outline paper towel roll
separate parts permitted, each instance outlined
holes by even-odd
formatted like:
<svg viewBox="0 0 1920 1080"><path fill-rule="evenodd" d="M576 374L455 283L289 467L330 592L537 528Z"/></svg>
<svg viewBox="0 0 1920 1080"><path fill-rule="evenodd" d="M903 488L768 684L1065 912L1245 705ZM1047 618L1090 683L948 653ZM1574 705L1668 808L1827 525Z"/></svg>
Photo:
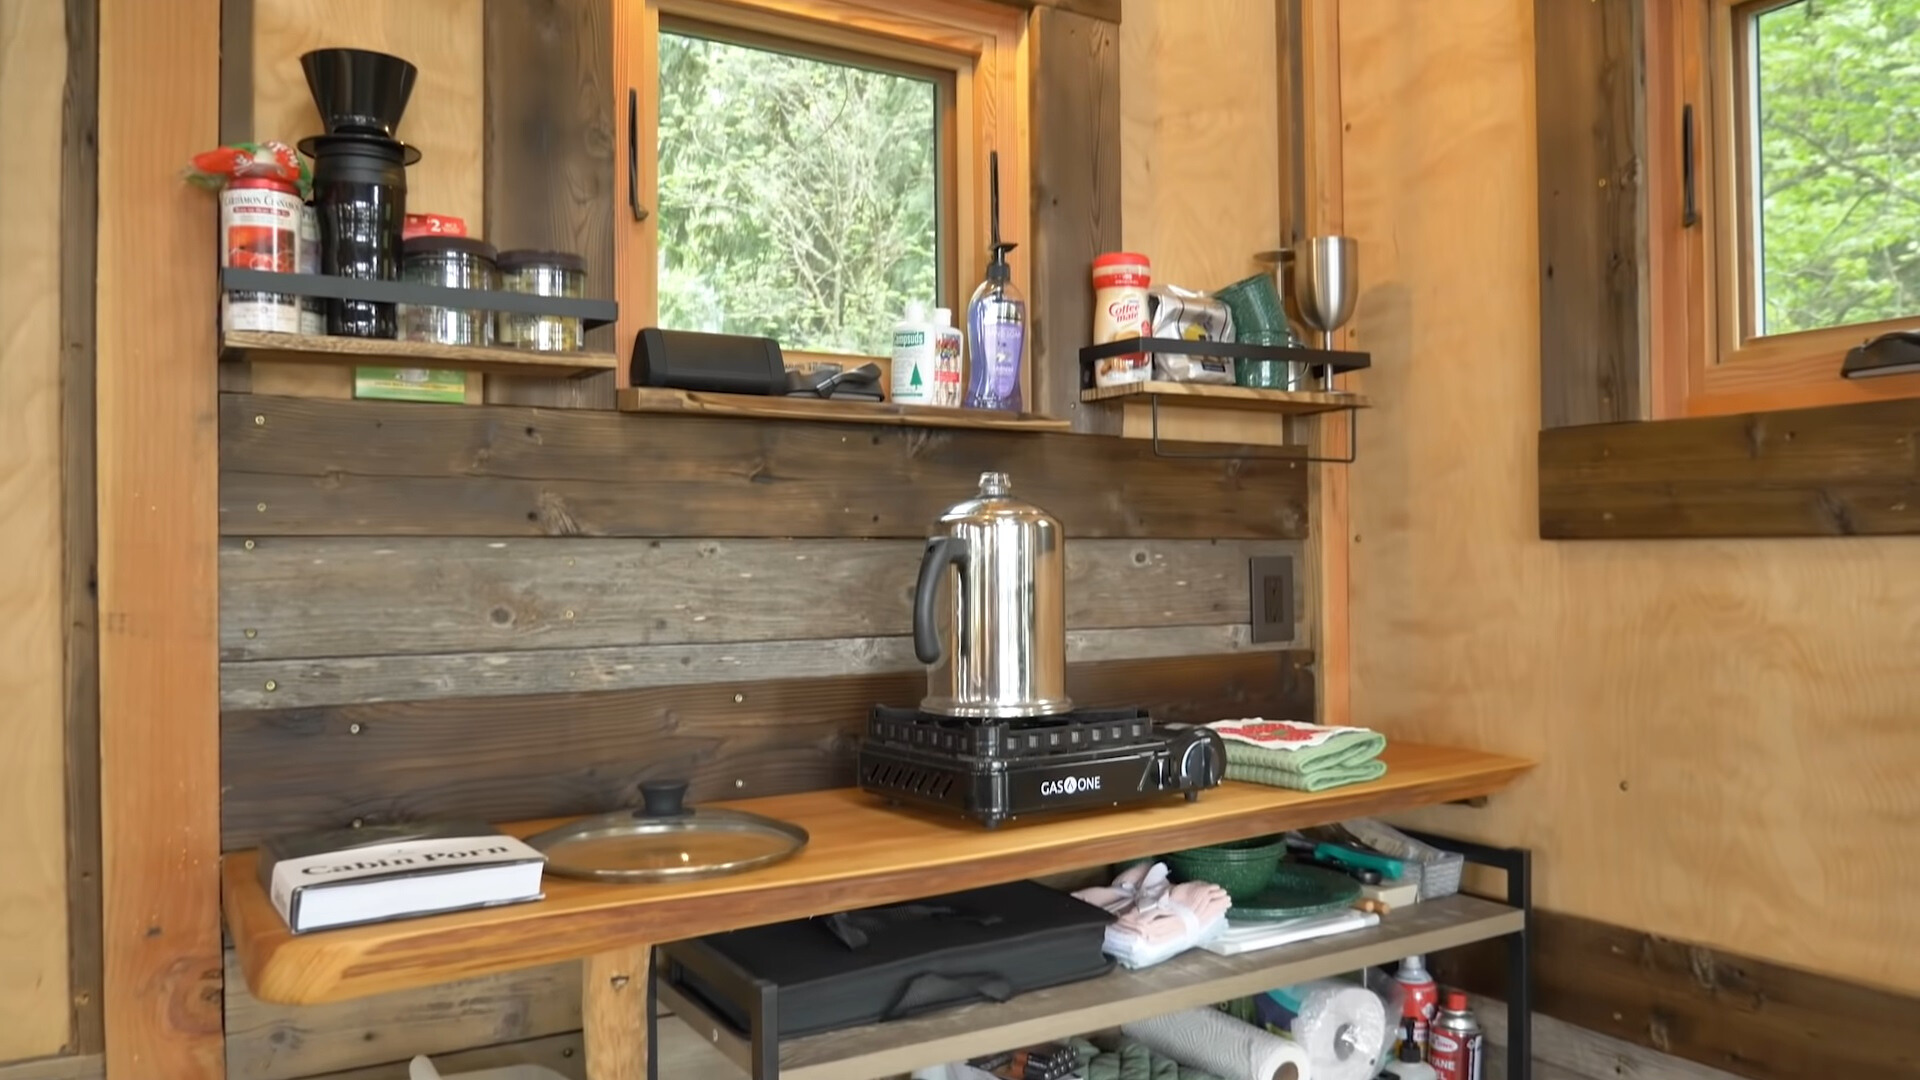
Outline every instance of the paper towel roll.
<svg viewBox="0 0 1920 1080"><path fill-rule="evenodd" d="M1193 1009L1122 1026L1122 1031L1157 1053L1230 1080L1314 1080L1304 1048L1293 1041L1262 1030L1213 1009Z"/></svg>
<svg viewBox="0 0 1920 1080"><path fill-rule="evenodd" d="M1311 1067L1312 1080L1369 1080L1387 1037L1386 1009L1378 996L1361 986L1335 980L1319 980L1290 987L1271 993L1296 1014L1290 1028L1295 1042L1304 1050Z"/></svg>

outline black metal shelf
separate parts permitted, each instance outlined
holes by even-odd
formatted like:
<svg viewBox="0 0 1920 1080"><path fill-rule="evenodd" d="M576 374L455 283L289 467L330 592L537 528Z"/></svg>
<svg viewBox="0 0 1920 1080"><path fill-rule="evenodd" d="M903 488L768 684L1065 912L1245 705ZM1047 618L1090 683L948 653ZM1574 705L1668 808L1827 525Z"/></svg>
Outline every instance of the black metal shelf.
<svg viewBox="0 0 1920 1080"><path fill-rule="evenodd" d="M1320 371L1330 366L1337 375L1371 367L1370 353L1282 346L1265 346L1234 342L1202 341L1147 337L1136 337L1080 348L1080 358L1082 389L1095 387L1093 376L1095 361L1134 353L1172 353L1235 359L1255 359L1308 364L1312 370Z"/></svg>
<svg viewBox="0 0 1920 1080"><path fill-rule="evenodd" d="M576 318L580 319L585 330L613 323L618 317L618 305L615 301L542 296L508 291L455 288L412 282L371 280L315 274L282 273L229 267L220 269L220 286L227 291L258 291L318 298L404 304Z"/></svg>
<svg viewBox="0 0 1920 1080"><path fill-rule="evenodd" d="M1297 347L1145 337L1135 337L1080 349L1080 365L1083 403L1126 402L1146 398L1150 405L1152 447L1156 456L1171 458L1228 459L1248 457L1243 453L1205 454L1164 450L1161 432L1161 401L1185 407L1271 412L1282 418L1285 453L1261 456L1310 463L1350 464L1357 458L1357 410L1371 404L1365 397L1330 391L1284 391L1202 384L1174 384L1152 381L1121 387L1098 388L1094 375L1098 360L1135 353L1159 354L1168 353L1236 359L1254 359L1306 365L1311 377L1364 370L1372 365L1370 353ZM1295 416L1347 412L1347 450L1344 456L1323 456L1297 452L1305 445L1292 441Z"/></svg>

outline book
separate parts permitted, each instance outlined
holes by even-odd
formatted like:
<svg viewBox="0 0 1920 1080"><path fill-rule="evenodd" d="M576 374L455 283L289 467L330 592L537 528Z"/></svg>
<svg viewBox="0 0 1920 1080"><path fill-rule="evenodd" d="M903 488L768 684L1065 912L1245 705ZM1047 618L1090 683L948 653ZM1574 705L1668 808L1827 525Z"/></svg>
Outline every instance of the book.
<svg viewBox="0 0 1920 1080"><path fill-rule="evenodd" d="M540 899L544 854L484 823L448 822L409 826L375 826L277 837L262 845L258 874L273 904L294 933L528 901Z"/></svg>

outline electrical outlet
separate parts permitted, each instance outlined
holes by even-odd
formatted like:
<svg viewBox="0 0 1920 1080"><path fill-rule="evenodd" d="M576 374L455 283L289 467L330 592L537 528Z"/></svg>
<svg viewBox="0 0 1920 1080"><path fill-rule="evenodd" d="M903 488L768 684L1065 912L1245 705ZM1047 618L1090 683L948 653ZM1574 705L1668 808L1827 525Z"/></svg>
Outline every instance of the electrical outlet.
<svg viewBox="0 0 1920 1080"><path fill-rule="evenodd" d="M1263 556L1250 559L1250 583L1251 641L1258 643L1291 641L1295 635L1294 602L1294 559L1289 556Z"/></svg>

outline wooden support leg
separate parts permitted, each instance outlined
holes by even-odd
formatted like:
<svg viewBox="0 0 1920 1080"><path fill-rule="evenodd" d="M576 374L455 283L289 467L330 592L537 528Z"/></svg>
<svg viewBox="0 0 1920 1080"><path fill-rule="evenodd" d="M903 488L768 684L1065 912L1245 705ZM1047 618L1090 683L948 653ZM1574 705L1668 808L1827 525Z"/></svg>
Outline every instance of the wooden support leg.
<svg viewBox="0 0 1920 1080"><path fill-rule="evenodd" d="M583 1035L588 1080L646 1080L648 1063L646 985L649 973L650 946L637 945L591 956L583 963Z"/></svg>

